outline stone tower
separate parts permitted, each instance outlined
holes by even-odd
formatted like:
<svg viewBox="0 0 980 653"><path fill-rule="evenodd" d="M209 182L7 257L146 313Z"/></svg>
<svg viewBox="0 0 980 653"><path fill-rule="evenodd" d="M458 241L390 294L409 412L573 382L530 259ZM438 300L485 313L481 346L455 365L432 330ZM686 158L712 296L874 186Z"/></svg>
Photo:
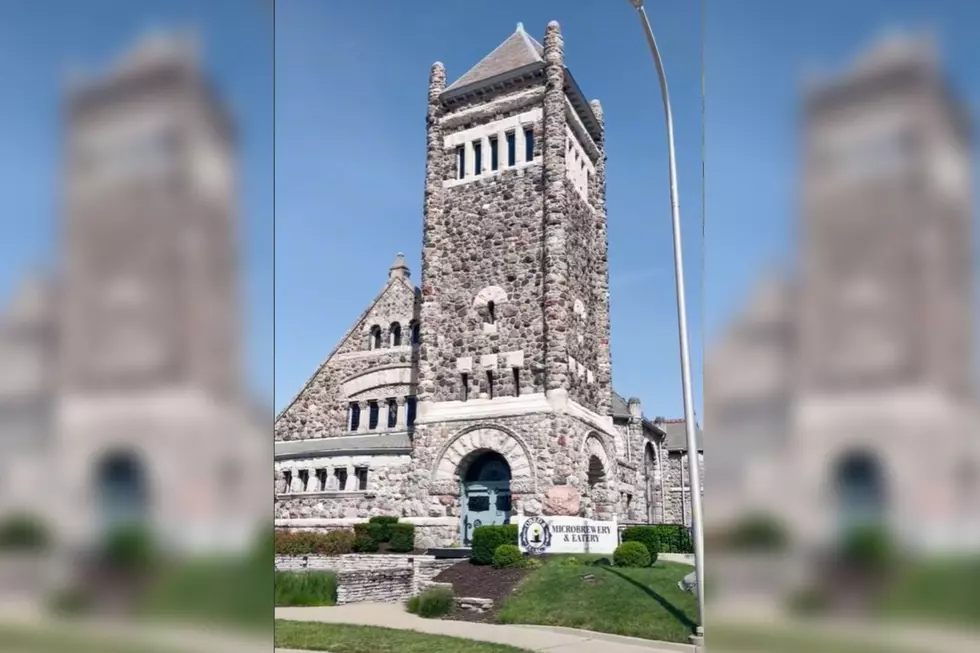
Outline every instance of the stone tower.
<svg viewBox="0 0 980 653"><path fill-rule="evenodd" d="M166 534L173 546L189 546L251 526L233 522L245 508L251 464L268 459L268 447L255 437L256 426L243 415L238 319L232 123L199 67L193 41L179 35L146 38L107 72L91 79L73 81L66 100L62 298L58 321L59 338L57 440L59 499L54 519L71 545L83 546L120 522L141 521Z"/></svg>
<svg viewBox="0 0 980 653"><path fill-rule="evenodd" d="M542 46L519 27L506 41L448 88L444 68L439 62L432 67L429 94L421 314L422 344L419 390L421 402L455 401L463 395L461 375L467 372L470 397L489 393L488 371L494 373L494 395L515 395L515 383L523 393L567 393L568 398L604 415L610 407L610 370L602 113L598 102L587 103L564 64L564 47L558 23L550 23ZM459 359L474 361L471 369Z"/></svg>
<svg viewBox="0 0 980 653"><path fill-rule="evenodd" d="M231 123L200 74L190 40L159 37L147 39L109 73L94 80L73 82L67 101L64 244L63 366L60 378L68 394L94 394L160 387L192 386L223 397L237 394L240 376L235 263L232 172L233 149Z"/></svg>
<svg viewBox="0 0 980 653"><path fill-rule="evenodd" d="M540 510L546 489L557 484L575 485L598 515L613 510L602 491L615 482L618 434L612 425L603 117L599 101L587 102L564 62L564 43L558 23L549 23L542 46L519 25L514 33L462 77L448 86L444 66L437 62L431 69L427 117L427 151L421 286L418 412L413 446L421 469L431 469L431 479L421 479L432 495L442 495L440 506L452 506L476 459L487 452L499 452L508 461L517 510L531 515Z"/></svg>
<svg viewBox="0 0 980 653"><path fill-rule="evenodd" d="M958 461L964 456L969 424L971 349L971 237L970 128L963 107L953 98L929 40L902 36L880 42L843 76L810 86L804 108L801 256L793 435L794 479L801 493L789 510L804 532L816 540L832 537L855 520L884 519L909 538L930 537L956 520Z"/></svg>

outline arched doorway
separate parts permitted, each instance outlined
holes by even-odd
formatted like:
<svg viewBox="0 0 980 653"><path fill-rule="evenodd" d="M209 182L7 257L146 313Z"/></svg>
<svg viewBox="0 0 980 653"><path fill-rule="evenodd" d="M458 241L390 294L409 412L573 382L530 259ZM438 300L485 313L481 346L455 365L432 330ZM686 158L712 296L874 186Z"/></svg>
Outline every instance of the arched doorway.
<svg viewBox="0 0 980 653"><path fill-rule="evenodd" d="M834 471L834 486L838 521L841 531L846 533L856 528L881 524L884 518L887 506L887 495L884 476L879 462L875 456L866 451L846 453L838 462Z"/></svg>
<svg viewBox="0 0 980 653"><path fill-rule="evenodd" d="M143 523L147 516L148 489L143 466L135 455L127 452L114 452L104 456L97 466L95 478L97 505L101 527L104 531L109 532L120 527Z"/></svg>
<svg viewBox="0 0 980 653"><path fill-rule="evenodd" d="M511 510L511 469L503 455L494 451L483 451L475 454L471 462L465 466L465 472L462 477L461 500L461 540L464 546L471 546L473 532L478 526L506 524L510 522Z"/></svg>

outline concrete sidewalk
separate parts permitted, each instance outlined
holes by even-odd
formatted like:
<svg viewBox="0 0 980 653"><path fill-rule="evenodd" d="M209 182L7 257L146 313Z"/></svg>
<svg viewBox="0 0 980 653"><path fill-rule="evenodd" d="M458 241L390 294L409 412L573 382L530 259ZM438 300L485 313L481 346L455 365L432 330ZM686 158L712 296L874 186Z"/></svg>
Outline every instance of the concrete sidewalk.
<svg viewBox="0 0 980 653"><path fill-rule="evenodd" d="M565 628L537 626L488 624L421 618L406 611L401 604L383 603L357 603L338 607L275 608L275 619L361 625L411 630L429 634L450 636L508 645L537 652L560 653L697 653L697 648L688 644L652 641Z"/></svg>

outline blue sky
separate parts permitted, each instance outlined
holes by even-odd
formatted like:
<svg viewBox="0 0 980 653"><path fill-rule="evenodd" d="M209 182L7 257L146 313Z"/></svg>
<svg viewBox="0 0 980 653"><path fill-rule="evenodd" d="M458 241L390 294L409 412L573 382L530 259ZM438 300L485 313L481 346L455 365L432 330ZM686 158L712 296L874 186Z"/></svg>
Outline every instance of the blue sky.
<svg viewBox="0 0 980 653"><path fill-rule="evenodd" d="M135 43L141 34L153 29L194 28L199 32L204 63L234 113L240 132L240 203L243 211L240 237L243 279L246 358L250 387L269 404L273 395L273 41L271 4L265 0L173 0L126 2L107 0L4 0L0 5L0 75L5 85L0 97L0 131L4 141L0 151L0 180L5 207L0 245L0 307L28 271L56 266L60 215L56 207L59 157L60 117L64 73L71 64L98 73Z"/></svg>
<svg viewBox="0 0 980 653"><path fill-rule="evenodd" d="M424 122L429 69L435 60L443 61L450 79L460 76L513 32L519 20L539 41L549 20L559 19L564 31L567 63L586 96L603 101L608 139L608 199L611 281L612 343L615 387L621 394L641 396L648 415L682 416L664 128L655 71L634 13L626 2L525 2L463 3L434 0L412 3L285 0L277 5L276 404L279 409L289 401L387 280L387 270L398 251L404 252L417 282L419 278L425 143ZM656 15L675 105L682 215L684 219L694 366L699 370L700 190L700 10L697 3L668 2Z"/></svg>

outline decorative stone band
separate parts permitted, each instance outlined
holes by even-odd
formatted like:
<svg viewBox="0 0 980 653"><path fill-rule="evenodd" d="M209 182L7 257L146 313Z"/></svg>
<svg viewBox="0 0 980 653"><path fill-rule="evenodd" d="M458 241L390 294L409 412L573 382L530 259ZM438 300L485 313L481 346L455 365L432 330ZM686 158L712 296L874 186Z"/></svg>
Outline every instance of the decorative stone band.
<svg viewBox="0 0 980 653"><path fill-rule="evenodd" d="M363 523L367 518L284 518L275 520L275 527L299 529L308 528L340 528L351 527L356 524ZM459 526L459 517L400 517L400 522L413 524L419 527L443 527L447 526L455 528Z"/></svg>
<svg viewBox="0 0 980 653"><path fill-rule="evenodd" d="M541 413L567 414L577 418L599 431L614 438L618 435L611 416L602 416L569 399L565 389L555 389L546 393L536 393L512 397L499 397L492 399L472 399L467 401L419 402L416 424L493 419L498 418Z"/></svg>

